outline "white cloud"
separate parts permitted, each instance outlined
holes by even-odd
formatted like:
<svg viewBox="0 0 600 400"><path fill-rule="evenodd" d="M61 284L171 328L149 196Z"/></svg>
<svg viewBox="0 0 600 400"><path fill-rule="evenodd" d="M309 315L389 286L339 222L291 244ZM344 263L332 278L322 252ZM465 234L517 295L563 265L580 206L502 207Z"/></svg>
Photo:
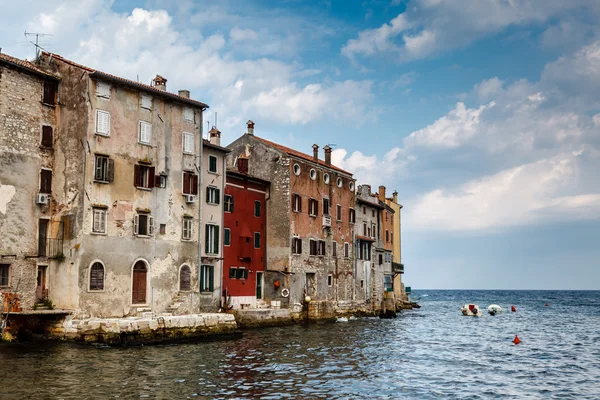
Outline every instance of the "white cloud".
<svg viewBox="0 0 600 400"><path fill-rule="evenodd" d="M237 27L235 27L231 29L230 34L230 40L235 41L255 40L258 36L257 32L251 29L241 29Z"/></svg>
<svg viewBox="0 0 600 400"><path fill-rule="evenodd" d="M455 230L473 230L530 224L536 222L542 222L549 217L553 219L581 219L600 218L600 191L593 193L577 193L574 187L579 177L578 166L578 158L582 153L570 153L504 170L492 175L468 182L457 188L434 190L418 198L415 204L405 211L405 225L409 225L414 229Z"/></svg>
<svg viewBox="0 0 600 400"><path fill-rule="evenodd" d="M498 94L502 90L503 82L497 77L495 77L490 79L482 81L481 83L475 85L474 90L475 94L479 100L485 101Z"/></svg>
<svg viewBox="0 0 600 400"><path fill-rule="evenodd" d="M393 88L403 87L407 86L411 84L416 80L417 74L414 72L403 73L395 82L394 81Z"/></svg>
<svg viewBox="0 0 600 400"><path fill-rule="evenodd" d="M384 23L380 28L360 31L357 39L350 39L342 49L342 53L351 58L354 54L363 54L367 55L385 51L398 49L389 39L396 36L410 27L403 13L399 15L390 21L390 23Z"/></svg>

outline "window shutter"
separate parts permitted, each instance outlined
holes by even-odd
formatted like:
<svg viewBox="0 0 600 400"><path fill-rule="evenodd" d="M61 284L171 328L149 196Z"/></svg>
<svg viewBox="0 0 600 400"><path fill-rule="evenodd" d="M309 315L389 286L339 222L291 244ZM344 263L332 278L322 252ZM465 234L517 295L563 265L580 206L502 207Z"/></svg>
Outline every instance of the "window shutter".
<svg viewBox="0 0 600 400"><path fill-rule="evenodd" d="M224 232L224 245L230 245L231 241L231 237L230 231L229 229L225 229Z"/></svg>
<svg viewBox="0 0 600 400"><path fill-rule="evenodd" d="M112 159L108 159L107 170L107 181L109 182L113 182L114 180L114 160Z"/></svg>
<svg viewBox="0 0 600 400"><path fill-rule="evenodd" d="M134 167L134 186L136 187L140 187L142 183L141 174L141 166L137 164L135 164Z"/></svg>
<svg viewBox="0 0 600 400"><path fill-rule="evenodd" d="M154 219L152 216L148 216L148 234L149 236L153 236L154 232Z"/></svg>
<svg viewBox="0 0 600 400"><path fill-rule="evenodd" d="M183 177L183 193L186 194L192 194L190 187L190 174L186 172L184 172Z"/></svg>
<svg viewBox="0 0 600 400"><path fill-rule="evenodd" d="M220 189L216 189L215 191L216 195L215 203L218 204L220 204Z"/></svg>
<svg viewBox="0 0 600 400"><path fill-rule="evenodd" d="M210 227L209 225L205 225L205 253L208 254L209 252L209 233Z"/></svg>
<svg viewBox="0 0 600 400"><path fill-rule="evenodd" d="M160 175L155 175L154 179L155 183L155 187L162 187L162 179Z"/></svg>
<svg viewBox="0 0 600 400"><path fill-rule="evenodd" d="M102 180L102 157L98 156L97 156L95 158L95 170L94 179L97 180Z"/></svg>
<svg viewBox="0 0 600 400"><path fill-rule="evenodd" d="M207 187L206 190L206 202L209 203L210 201L210 187Z"/></svg>
<svg viewBox="0 0 600 400"><path fill-rule="evenodd" d="M219 227L215 226L213 226L214 240L214 254L219 254Z"/></svg>
<svg viewBox="0 0 600 400"><path fill-rule="evenodd" d="M105 210L100 210L99 214L100 220L100 232L106 232L106 221L107 215Z"/></svg>
<svg viewBox="0 0 600 400"><path fill-rule="evenodd" d="M198 195L198 175L194 174L192 176L191 190L191 194Z"/></svg>
<svg viewBox="0 0 600 400"><path fill-rule="evenodd" d="M214 290L214 268L213 266L209 266L209 291L213 292Z"/></svg>
<svg viewBox="0 0 600 400"><path fill-rule="evenodd" d="M151 167L149 167L148 185L149 188L154 188L155 184L155 178L154 180L155 172L155 167L153 166Z"/></svg>
<svg viewBox="0 0 600 400"><path fill-rule="evenodd" d="M93 213L93 230L94 232L98 232L99 230L99 212L98 210L94 210Z"/></svg>
<svg viewBox="0 0 600 400"><path fill-rule="evenodd" d="M134 235L138 235L139 217L140 216L136 215L134 217L133 227Z"/></svg>
<svg viewBox="0 0 600 400"><path fill-rule="evenodd" d="M46 147L52 147L53 145L53 128L50 126L43 126L42 129L42 142L41 144Z"/></svg>

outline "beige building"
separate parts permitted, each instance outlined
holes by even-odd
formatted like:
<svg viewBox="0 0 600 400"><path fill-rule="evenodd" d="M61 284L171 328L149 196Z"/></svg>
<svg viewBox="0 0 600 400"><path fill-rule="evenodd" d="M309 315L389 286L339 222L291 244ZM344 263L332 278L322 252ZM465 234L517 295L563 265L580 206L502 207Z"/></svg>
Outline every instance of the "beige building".
<svg viewBox="0 0 600 400"><path fill-rule="evenodd" d="M394 240L393 243L393 257L392 270L394 278L393 284L393 288L396 299L400 299L406 301L408 300L404 289L404 284L402 281L402 276L404 273L404 264L402 263L401 244L401 210L403 207L398 201L398 192L395 191L392 197L384 199L386 203L394 212L393 235Z"/></svg>

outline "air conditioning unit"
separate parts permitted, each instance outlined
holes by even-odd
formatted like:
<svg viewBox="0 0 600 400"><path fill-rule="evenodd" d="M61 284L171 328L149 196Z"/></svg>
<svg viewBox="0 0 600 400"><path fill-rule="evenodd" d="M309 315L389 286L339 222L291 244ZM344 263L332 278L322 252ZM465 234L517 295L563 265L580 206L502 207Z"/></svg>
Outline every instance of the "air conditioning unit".
<svg viewBox="0 0 600 400"><path fill-rule="evenodd" d="M49 203L50 199L50 195L48 194L42 193L38 193L36 197L36 204L41 204L46 205Z"/></svg>
<svg viewBox="0 0 600 400"><path fill-rule="evenodd" d="M324 227L331 227L331 216L323 216L323 223L322 223Z"/></svg>
<svg viewBox="0 0 600 400"><path fill-rule="evenodd" d="M196 201L196 195L192 195L188 194L189 195L185 195L186 203L195 203Z"/></svg>

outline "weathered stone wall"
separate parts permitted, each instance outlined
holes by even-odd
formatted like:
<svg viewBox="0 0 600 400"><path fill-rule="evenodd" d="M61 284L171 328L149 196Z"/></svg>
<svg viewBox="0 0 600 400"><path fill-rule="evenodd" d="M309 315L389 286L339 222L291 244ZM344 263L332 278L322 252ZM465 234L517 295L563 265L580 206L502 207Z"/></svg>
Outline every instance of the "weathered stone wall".
<svg viewBox="0 0 600 400"><path fill-rule="evenodd" d="M38 253L38 220L42 218L50 220L54 219L53 205L36 205L36 196L39 192L41 168L53 169L53 150L41 148L42 125L48 125L54 128L55 136L57 125L56 108L42 104L43 78L0 63L0 237L0 264L10 264L10 277L9 286L0 288L0 292L15 290L18 283L21 308L30 309L35 301L35 291L37 284L37 265L48 265L52 262L46 258L35 257ZM57 229L59 225L50 223L51 228ZM53 182L53 196L55 186Z"/></svg>

